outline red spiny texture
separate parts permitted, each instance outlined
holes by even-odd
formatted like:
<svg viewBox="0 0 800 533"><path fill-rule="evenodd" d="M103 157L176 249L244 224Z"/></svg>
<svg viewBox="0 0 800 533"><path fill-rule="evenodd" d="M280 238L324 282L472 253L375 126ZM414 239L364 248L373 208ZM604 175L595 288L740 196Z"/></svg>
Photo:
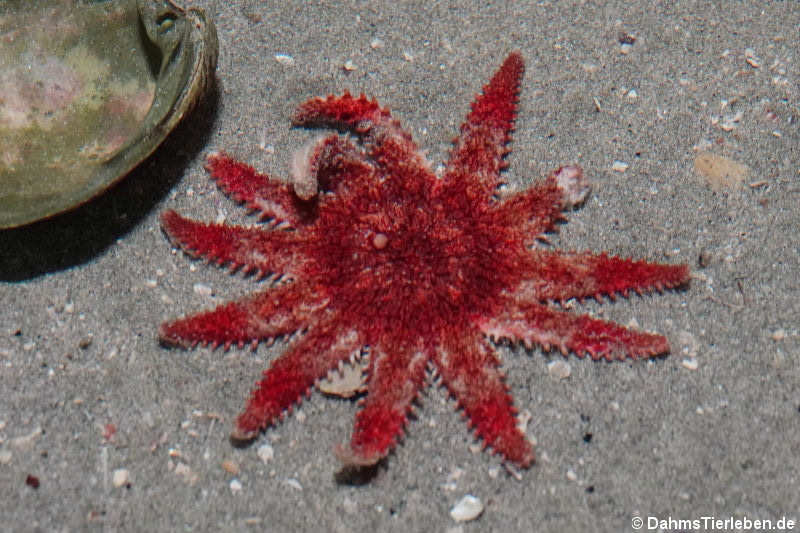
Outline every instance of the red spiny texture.
<svg viewBox="0 0 800 533"><path fill-rule="evenodd" d="M590 189L589 181L578 166L564 166L527 190L505 195L497 191L513 125L524 64L519 53L511 53L474 102L442 178L437 177L408 134L375 100L347 95L312 99L300 106L292 121L298 125L330 125L353 132L357 143L332 133L301 150L293 165L291 185L260 174L222 153L210 156L207 167L220 189L258 214L267 224L251 228L194 222L168 210L161 223L173 243L196 257L272 277L256 295L162 325L160 338L167 344L190 347L200 343L227 348L287 337L291 346L267 368L236 422L233 437L248 440L276 422L331 370L359 355L368 357L365 391L349 445L339 446L336 454L348 465L372 465L388 454L401 437L414 401L425 384L426 369L437 373L479 438L508 461L526 468L533 460L533 448L516 424L516 410L488 336L608 360L652 356L669 352L666 338L549 307L552 302L676 288L689 282L686 265L662 265L590 253L560 252L536 242L565 218L563 212L583 202Z"/></svg>

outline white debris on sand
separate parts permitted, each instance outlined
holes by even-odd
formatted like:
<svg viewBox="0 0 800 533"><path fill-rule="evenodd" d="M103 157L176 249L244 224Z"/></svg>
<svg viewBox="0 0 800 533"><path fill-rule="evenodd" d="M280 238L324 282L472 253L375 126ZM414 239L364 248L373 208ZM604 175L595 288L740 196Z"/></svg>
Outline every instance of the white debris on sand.
<svg viewBox="0 0 800 533"><path fill-rule="evenodd" d="M113 471L112 476L112 485L117 488L127 485L129 483L130 475L128 470L124 468L120 468Z"/></svg>
<svg viewBox="0 0 800 533"><path fill-rule="evenodd" d="M480 499L474 496L467 494L451 509L450 514L453 519L458 522L464 522L471 521L479 517L484 510L484 506Z"/></svg>
<svg viewBox="0 0 800 533"><path fill-rule="evenodd" d="M260 446L257 450L257 454L260 459L265 463L271 461L274 457L274 450L272 446L265 443Z"/></svg>

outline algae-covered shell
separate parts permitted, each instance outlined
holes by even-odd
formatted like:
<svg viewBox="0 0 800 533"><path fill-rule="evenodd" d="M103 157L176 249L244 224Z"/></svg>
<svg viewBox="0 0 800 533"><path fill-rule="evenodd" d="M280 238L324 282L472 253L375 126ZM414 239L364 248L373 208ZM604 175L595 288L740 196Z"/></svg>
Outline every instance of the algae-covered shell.
<svg viewBox="0 0 800 533"><path fill-rule="evenodd" d="M215 27L201 9L182 9L169 0L7 0L0 4L0 228L16 227L68 210L104 191L149 156L198 101L213 79L218 49Z"/></svg>

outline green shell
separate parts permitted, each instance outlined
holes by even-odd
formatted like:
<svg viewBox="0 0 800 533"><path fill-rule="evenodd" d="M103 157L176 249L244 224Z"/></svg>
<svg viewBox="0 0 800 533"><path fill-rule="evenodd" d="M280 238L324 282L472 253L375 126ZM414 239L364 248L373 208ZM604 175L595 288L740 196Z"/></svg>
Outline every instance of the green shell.
<svg viewBox="0 0 800 533"><path fill-rule="evenodd" d="M107 189L150 155L201 97L213 78L218 49L216 29L201 9L184 10L169 0L36 0L5 0L0 3L0 229L19 226L71 209Z"/></svg>

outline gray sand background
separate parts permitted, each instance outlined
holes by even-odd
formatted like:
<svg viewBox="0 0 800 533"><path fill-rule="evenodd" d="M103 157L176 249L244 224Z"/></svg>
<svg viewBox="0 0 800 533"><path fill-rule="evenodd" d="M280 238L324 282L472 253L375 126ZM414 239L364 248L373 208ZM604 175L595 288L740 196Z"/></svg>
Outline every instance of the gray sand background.
<svg viewBox="0 0 800 533"><path fill-rule="evenodd" d="M373 2L319 3L197 0L189 4L208 9L219 27L218 92L177 130L157 153L108 194L67 215L0 235L0 531L602 531L631 531L635 515L644 519L644 532L657 519L800 519L797 452L800 441L800 214L800 56L800 6L795 2L502 2L489 6L484 2ZM213 187L202 167L205 153L222 149L272 175L285 176L292 152L322 132L289 128L291 110L306 98L345 90L375 96L399 118L436 165L444 159L472 98L511 50L521 50L527 63L507 179L521 189L561 164L580 163L595 184L592 196L551 241L557 246L690 264L695 277L687 291L573 306L580 311L666 334L674 349L669 357L647 362L601 363L569 357L571 376L559 381L547 367L561 355L508 347L499 348L516 406L532 415L526 431L537 444L538 463L516 477L478 446L443 389L428 387L400 447L368 477L343 476L332 449L348 438L357 405L316 392L286 419L243 450L232 447L227 434L253 382L285 345L248 350L182 352L159 347L156 335L160 322L248 293L255 283L174 252L159 228L158 214L171 207L192 218L245 223L249 217ZM740 186L713 185L694 170L694 159L702 150L731 159L749 168ZM478 497L486 508L476 521L456 523L449 511L466 493ZM41 480L37 490L25 483L28 474ZM291 56L293 65L276 60L276 53Z"/></svg>

